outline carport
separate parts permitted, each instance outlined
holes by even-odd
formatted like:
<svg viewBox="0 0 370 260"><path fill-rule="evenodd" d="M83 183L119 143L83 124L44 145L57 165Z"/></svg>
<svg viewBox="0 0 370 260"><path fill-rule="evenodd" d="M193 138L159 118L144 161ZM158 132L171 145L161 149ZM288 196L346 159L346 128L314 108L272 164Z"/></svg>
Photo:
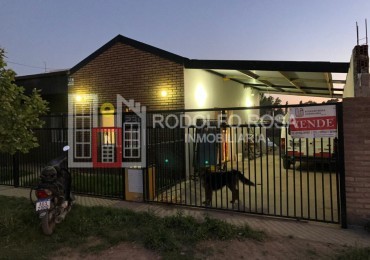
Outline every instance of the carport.
<svg viewBox="0 0 370 260"><path fill-rule="evenodd" d="M281 157L284 152L280 145L271 151L267 146L267 142L256 141L260 136L266 133L266 127L262 122L248 123L241 125L227 125L219 127L217 131L232 139L227 149L221 144L217 149L216 154L223 166L222 171L237 170L257 185L255 187L245 186L240 182L237 188L240 200L237 204L231 204L232 193L226 187L213 191L213 196L210 205L205 205L204 181L201 176L201 170L195 168L194 161L201 157L204 161L199 164L219 172L220 165L208 165L214 156L208 155L214 151L203 151L203 155L199 157L190 155L196 151L196 144L187 142L187 140L173 139L175 135L196 136L199 132L194 125L183 129L166 129L154 128L149 130L149 143L154 144L149 148L148 155L155 165L162 165L156 168L156 180L150 179L146 182L156 186L149 188L155 191L155 195L146 199L158 203L168 203L198 207L203 207L257 214L334 223L343 223L345 217L342 202L342 176L340 172L341 166L336 163L327 165L318 165L323 161L323 157L318 157L314 164L307 161L302 157L297 167L286 169L282 166ZM262 93L288 95L334 98L342 98L346 76L350 63L267 61L231 61L209 60L188 60L185 64L185 69L203 69L222 78L226 81L234 81ZM250 112L261 107L235 107L204 108L179 111L175 113L203 113L208 112L212 115L225 111L244 112ZM236 143L237 136L251 134L255 144L262 145L267 147L260 147L259 155L251 158L247 156L247 150L256 153L256 145L252 149L249 142ZM167 146L171 145L173 154L182 154L185 145L186 156L194 158L187 159L187 167L179 168L178 160L169 158L166 154ZM276 138L277 127L273 127L272 143L280 143ZM330 154L341 156L334 152L334 143L329 141ZM341 104L334 104L341 111ZM298 142L310 142L307 138ZM338 130L340 140L342 132ZM341 161L336 157L335 162ZM295 106L283 106L287 108Z"/></svg>
<svg viewBox="0 0 370 260"><path fill-rule="evenodd" d="M348 73L349 63L337 62L319 62L297 61L266 61L222 60L189 60L184 66L189 69L204 69L222 76L226 80L232 80L253 88L260 92L265 93L288 95L297 95L332 98L342 98L346 75Z"/></svg>

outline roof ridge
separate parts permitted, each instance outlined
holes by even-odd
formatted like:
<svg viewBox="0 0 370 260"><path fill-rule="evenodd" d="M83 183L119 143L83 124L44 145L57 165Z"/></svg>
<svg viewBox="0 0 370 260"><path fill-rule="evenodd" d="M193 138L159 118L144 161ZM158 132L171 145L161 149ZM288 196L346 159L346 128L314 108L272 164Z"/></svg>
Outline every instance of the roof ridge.
<svg viewBox="0 0 370 260"><path fill-rule="evenodd" d="M118 33L118 35L88 56L70 69L70 74L75 72L95 58L118 42L129 45L133 47L153 54L172 61L178 63L183 64L189 59L173 53L164 50L148 44L126 37Z"/></svg>

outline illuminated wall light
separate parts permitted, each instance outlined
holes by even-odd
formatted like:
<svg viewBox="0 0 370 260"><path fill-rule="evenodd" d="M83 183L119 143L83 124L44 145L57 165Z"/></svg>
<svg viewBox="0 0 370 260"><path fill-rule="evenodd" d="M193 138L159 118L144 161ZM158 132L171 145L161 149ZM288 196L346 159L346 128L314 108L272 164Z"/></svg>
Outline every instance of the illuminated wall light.
<svg viewBox="0 0 370 260"><path fill-rule="evenodd" d="M76 93L78 94L73 94L73 101L76 103L87 103L92 101L94 95L92 94Z"/></svg>
<svg viewBox="0 0 370 260"><path fill-rule="evenodd" d="M162 98L163 97L167 97L168 93L166 90L162 90L161 93Z"/></svg>
<svg viewBox="0 0 370 260"><path fill-rule="evenodd" d="M206 97L207 99L207 94L202 85L198 85L195 91L195 99L197 102L198 106L202 106L201 107L205 105Z"/></svg>
<svg viewBox="0 0 370 260"><path fill-rule="evenodd" d="M83 99L84 98L80 95L76 95L75 98L75 99L77 102L81 102Z"/></svg>
<svg viewBox="0 0 370 260"><path fill-rule="evenodd" d="M248 107L252 107L253 105L253 104L252 100L248 97L246 99L246 106Z"/></svg>
<svg viewBox="0 0 370 260"><path fill-rule="evenodd" d="M246 90L246 106L248 107L252 107L254 105L253 100L255 98L253 98L255 94L254 95L254 91L251 87L247 87Z"/></svg>

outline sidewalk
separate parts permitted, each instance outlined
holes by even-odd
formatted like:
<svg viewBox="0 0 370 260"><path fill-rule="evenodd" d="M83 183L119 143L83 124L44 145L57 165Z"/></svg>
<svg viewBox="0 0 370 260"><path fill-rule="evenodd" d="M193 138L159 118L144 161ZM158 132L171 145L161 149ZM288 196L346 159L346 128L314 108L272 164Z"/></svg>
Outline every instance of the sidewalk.
<svg viewBox="0 0 370 260"><path fill-rule="evenodd" d="M272 236L283 236L307 240L340 245L355 246L370 246L370 234L361 229L350 228L348 229L341 229L339 225L311 222L300 222L293 220L280 219L232 212L223 212L212 210L165 205L131 202L83 196L76 196L76 203L85 206L100 206L122 208L130 209L134 211L149 211L159 216L166 216L176 214L179 210L185 215L189 215L198 218L203 218L205 214L213 218L221 219L236 225L249 224L253 229L262 230ZM16 188L9 186L4 186L0 185L0 195L6 196L21 197L29 198L29 189L21 188Z"/></svg>

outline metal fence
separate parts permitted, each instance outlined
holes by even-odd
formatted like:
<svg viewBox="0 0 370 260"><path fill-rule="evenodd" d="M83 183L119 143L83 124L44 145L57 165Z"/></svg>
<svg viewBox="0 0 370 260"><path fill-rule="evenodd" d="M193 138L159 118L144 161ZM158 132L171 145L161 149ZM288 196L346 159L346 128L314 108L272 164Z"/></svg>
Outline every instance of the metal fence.
<svg viewBox="0 0 370 260"><path fill-rule="evenodd" d="M148 175L146 182L154 196L147 196L147 201L243 212L256 214L335 223L339 223L345 216L341 210L344 206L344 195L341 191L344 177L343 167L339 163L339 152L343 145L342 140L337 138L292 138L289 133L288 123L265 121L237 124L224 122L220 124L214 118L216 114L230 118L232 114L251 113L260 113L252 109L228 108L229 109L173 111L176 115L191 115L178 120L183 125L179 128L169 124L148 125L149 156L156 159L151 167L155 168L155 174ZM201 113L208 114L203 121L199 119L191 123L181 122ZM240 172L243 177L253 182L256 186L244 185L236 172ZM265 108L272 116L277 107ZM338 113L341 111L341 104L336 104ZM339 135L342 130L340 123L338 127ZM166 111L163 118L171 112Z"/></svg>
<svg viewBox="0 0 370 260"><path fill-rule="evenodd" d="M146 136L142 136L146 144L146 169L144 169L144 200L148 202L177 204L186 206L210 208L258 214L335 223L345 223L345 208L343 146L341 115L342 104L336 104L338 123L338 138L292 138L289 133L289 128L286 122L262 120L254 122L246 118L252 115L260 119L262 108L236 108L148 112L147 117ZM28 154L0 155L0 184L24 187L30 187L37 183L42 168L52 159L60 156L62 149L67 143L67 116L51 116L43 118L46 122L45 128L34 130L41 146L34 149ZM72 187L73 192L89 195L125 199L127 182L124 168L106 168L71 168L73 178ZM275 116L292 106L264 107L262 112ZM250 180L255 186L242 184L243 177ZM154 120L155 116L164 119L161 126ZM122 139L125 140L125 129L122 130ZM238 122L236 114L243 119Z"/></svg>
<svg viewBox="0 0 370 260"><path fill-rule="evenodd" d="M59 116L52 116L44 117L45 124L42 129L35 129L34 131L39 143L39 147L32 149L28 154L17 154L13 155L5 154L0 155L0 185L10 185L18 187L32 187L38 183L41 170L52 160L62 155L63 147L68 144L67 116L61 115ZM72 182L72 188L73 192L86 195L100 196L124 199L124 169L120 168L99 168L95 169L91 168L71 168Z"/></svg>

